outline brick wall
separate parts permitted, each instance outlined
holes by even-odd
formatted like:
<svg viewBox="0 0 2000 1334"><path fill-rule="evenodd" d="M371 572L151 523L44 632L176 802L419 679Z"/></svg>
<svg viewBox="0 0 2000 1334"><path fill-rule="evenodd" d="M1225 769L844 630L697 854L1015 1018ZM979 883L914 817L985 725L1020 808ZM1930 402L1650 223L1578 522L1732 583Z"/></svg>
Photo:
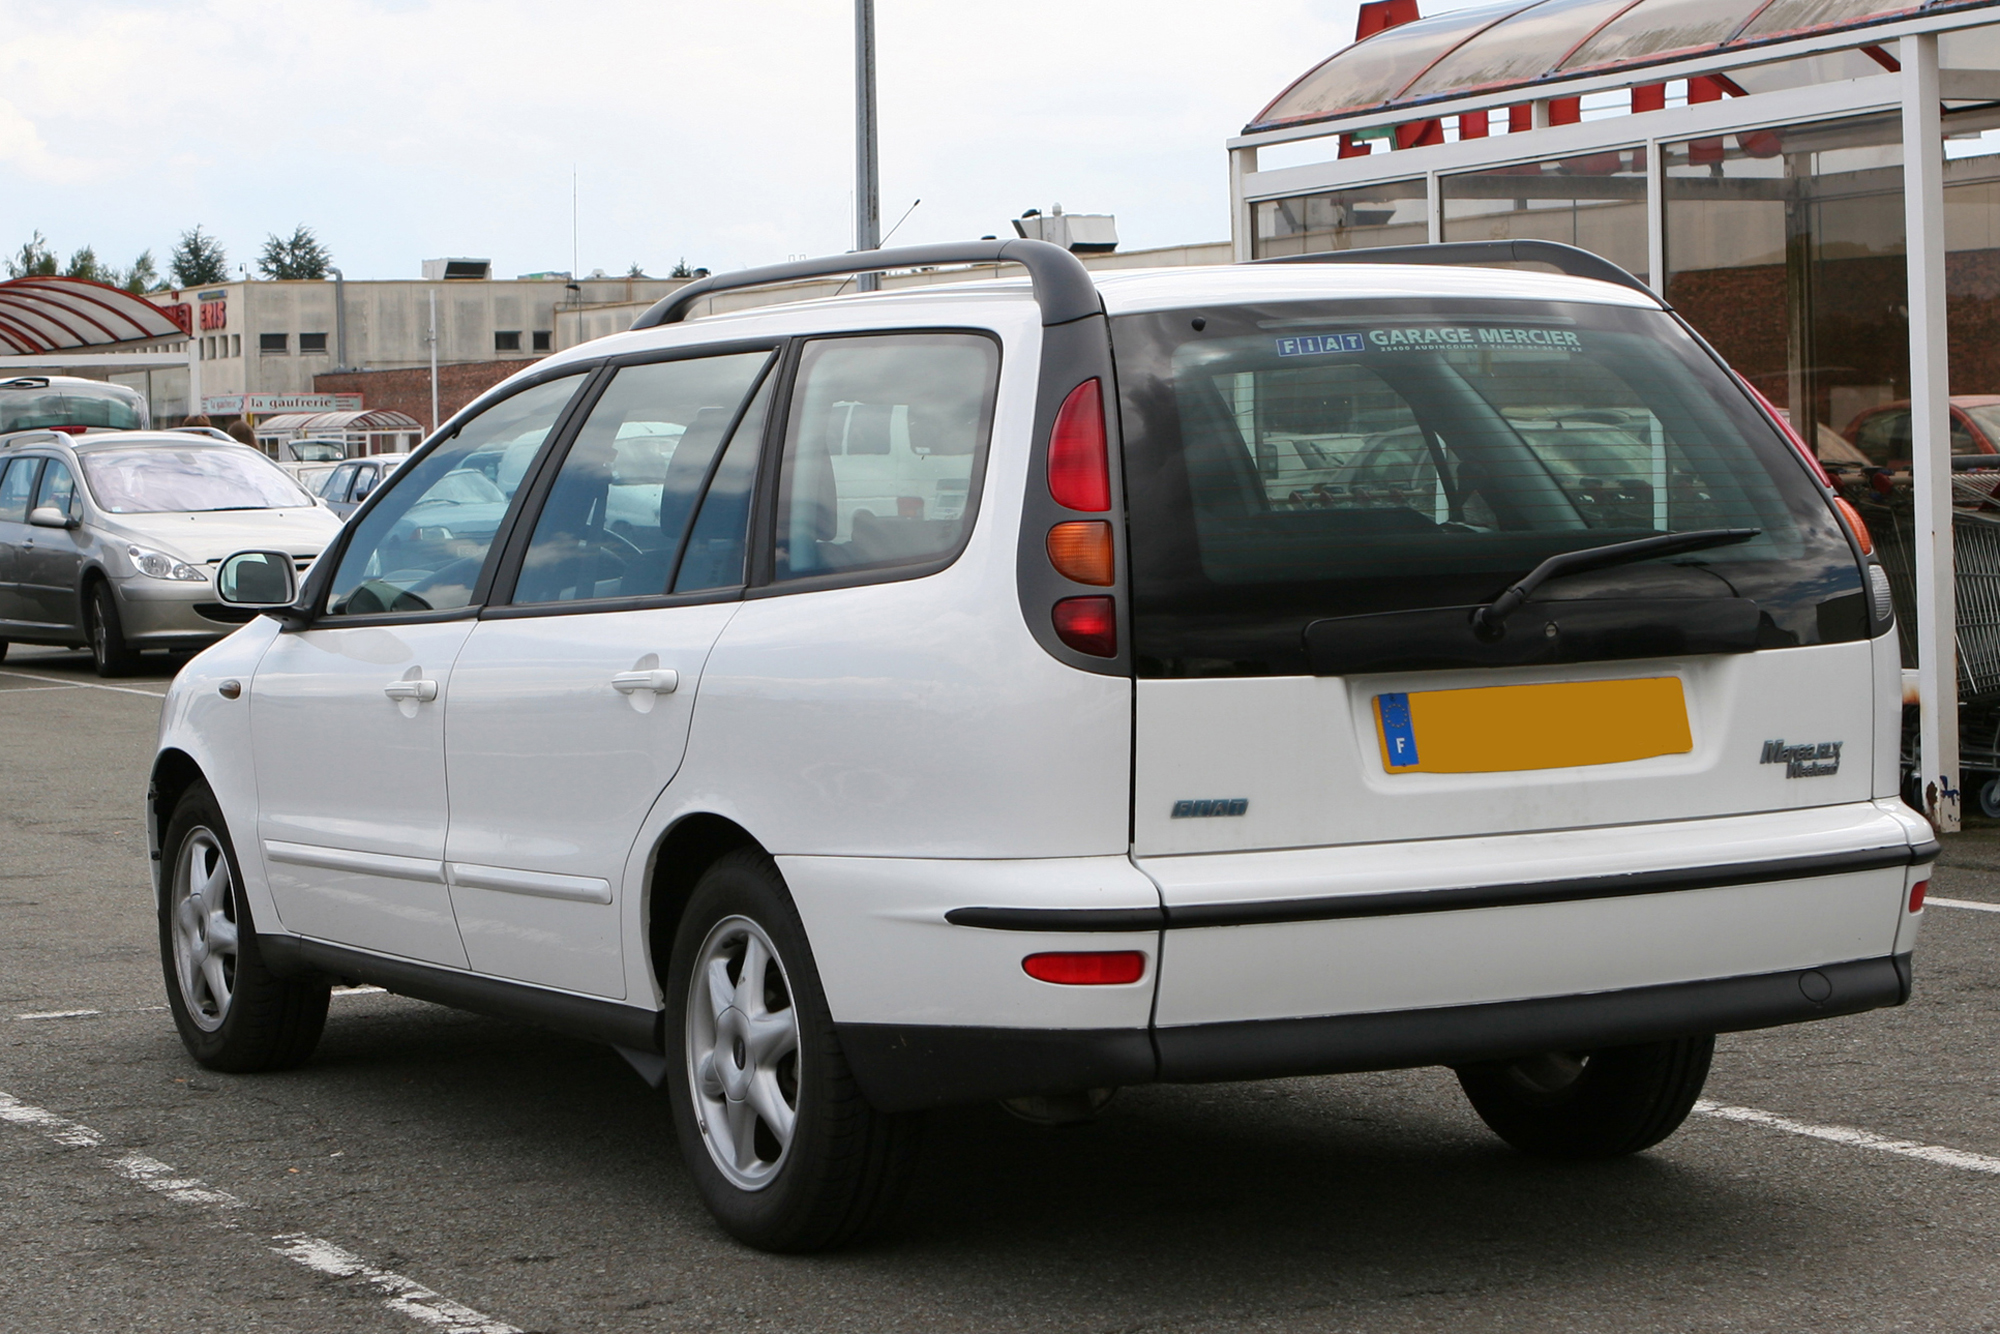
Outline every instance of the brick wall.
<svg viewBox="0 0 2000 1334"><path fill-rule="evenodd" d="M312 383L316 393L361 393L365 408L401 411L431 429L430 372L423 368L318 374ZM439 422L446 420L484 391L533 362L523 359L440 365L437 372Z"/></svg>

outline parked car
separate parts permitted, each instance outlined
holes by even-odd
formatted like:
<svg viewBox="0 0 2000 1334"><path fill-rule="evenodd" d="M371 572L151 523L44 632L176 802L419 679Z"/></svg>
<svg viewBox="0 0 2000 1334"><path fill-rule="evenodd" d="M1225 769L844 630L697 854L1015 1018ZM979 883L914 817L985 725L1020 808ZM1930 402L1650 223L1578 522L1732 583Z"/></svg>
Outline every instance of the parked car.
<svg viewBox="0 0 2000 1334"><path fill-rule="evenodd" d="M1874 466L1907 473L1912 455L1911 404L1906 400L1881 405L1857 415L1843 435ZM1950 452L1955 457L2000 454L2000 395L1954 395L1950 397Z"/></svg>
<svg viewBox="0 0 2000 1334"><path fill-rule="evenodd" d="M76 377L33 375L0 380L0 435L23 430L42 429L74 433L95 430L144 430L151 424L145 396L126 386Z"/></svg>
<svg viewBox="0 0 2000 1334"><path fill-rule="evenodd" d="M856 270L857 256L715 276L683 287L625 333L554 354L480 397L366 499L302 583L288 550L236 552L221 567L218 596L261 617L187 666L170 689L148 803L167 994L186 1049L212 1069L273 1070L308 1058L337 978L602 1039L664 1084L690 1179L729 1233L778 1251L830 1246L882 1220L908 1180L923 1108L992 1098L1041 1121L1086 1118L1114 1087L1448 1064L1486 1124L1523 1151L1577 1160L1637 1153L1674 1131L1702 1090L1716 1034L1901 1004L1935 840L1897 793L1898 654L1887 582L1860 529L1768 414L1640 283L1417 264L1251 266L1092 274L1061 248L1020 240L881 253L880 265L1022 262L1031 277L685 317L716 291ZM1303 457L1330 483L1295 484Z"/></svg>
<svg viewBox="0 0 2000 1334"><path fill-rule="evenodd" d="M339 517L346 518L372 493L382 480L409 458L409 454L390 454L345 461L334 466L324 477L316 493ZM323 464L299 466L323 467Z"/></svg>
<svg viewBox="0 0 2000 1334"><path fill-rule="evenodd" d="M0 443L0 646L6 641L90 647L98 673L109 677L132 670L144 649L199 649L232 632L244 618L219 603L211 581L221 557L247 543L284 549L302 570L323 548L340 522L253 448L172 432L63 433L39 431L13 434Z"/></svg>

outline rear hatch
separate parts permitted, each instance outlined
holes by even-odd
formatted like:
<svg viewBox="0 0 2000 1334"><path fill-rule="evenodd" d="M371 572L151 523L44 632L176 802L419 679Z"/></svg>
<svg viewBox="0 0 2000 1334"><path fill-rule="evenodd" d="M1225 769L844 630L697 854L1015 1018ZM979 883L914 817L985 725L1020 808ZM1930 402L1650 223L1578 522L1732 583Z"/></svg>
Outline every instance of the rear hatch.
<svg viewBox="0 0 2000 1334"><path fill-rule="evenodd" d="M1136 696L1134 850L1138 858L1530 834L1869 801L1872 620L1859 556L1802 461L1716 362L1664 311L1593 302L1441 299L1289 302L1126 315L1114 320L1129 511ZM1728 533L1708 545L1551 578L1483 634L1473 615L1553 555L1696 531Z"/></svg>

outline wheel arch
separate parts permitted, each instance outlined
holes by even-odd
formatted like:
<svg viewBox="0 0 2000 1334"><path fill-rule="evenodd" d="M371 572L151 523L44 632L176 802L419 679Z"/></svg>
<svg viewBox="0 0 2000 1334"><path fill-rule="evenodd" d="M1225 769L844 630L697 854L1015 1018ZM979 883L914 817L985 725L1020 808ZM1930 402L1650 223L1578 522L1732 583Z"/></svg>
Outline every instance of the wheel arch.
<svg viewBox="0 0 2000 1334"><path fill-rule="evenodd" d="M183 749L169 746L156 755L149 779L146 810L149 850L156 900L165 892L161 852L163 835L177 805L186 792L197 783L207 783L207 777L196 760Z"/></svg>
<svg viewBox="0 0 2000 1334"><path fill-rule="evenodd" d="M704 871L724 854L745 848L766 852L761 843L744 827L723 815L697 811L681 817L666 830L654 850L648 877L643 916L647 954L656 990L663 996L667 962L692 892Z"/></svg>

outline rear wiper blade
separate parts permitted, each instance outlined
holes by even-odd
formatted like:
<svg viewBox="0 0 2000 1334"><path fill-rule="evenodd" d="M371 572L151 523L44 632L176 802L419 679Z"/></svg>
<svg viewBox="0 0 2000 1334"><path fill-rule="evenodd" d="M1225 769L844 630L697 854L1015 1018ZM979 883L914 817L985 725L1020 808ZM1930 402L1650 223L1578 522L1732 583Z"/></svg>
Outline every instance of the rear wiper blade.
<svg viewBox="0 0 2000 1334"><path fill-rule="evenodd" d="M1753 528L1699 530L1664 535L1567 552L1546 559L1490 603L1473 611L1473 630L1483 639L1497 639L1504 633L1504 620L1521 606L1540 585L1555 577L1626 564L1646 559L1744 542L1761 535L1761 529Z"/></svg>

